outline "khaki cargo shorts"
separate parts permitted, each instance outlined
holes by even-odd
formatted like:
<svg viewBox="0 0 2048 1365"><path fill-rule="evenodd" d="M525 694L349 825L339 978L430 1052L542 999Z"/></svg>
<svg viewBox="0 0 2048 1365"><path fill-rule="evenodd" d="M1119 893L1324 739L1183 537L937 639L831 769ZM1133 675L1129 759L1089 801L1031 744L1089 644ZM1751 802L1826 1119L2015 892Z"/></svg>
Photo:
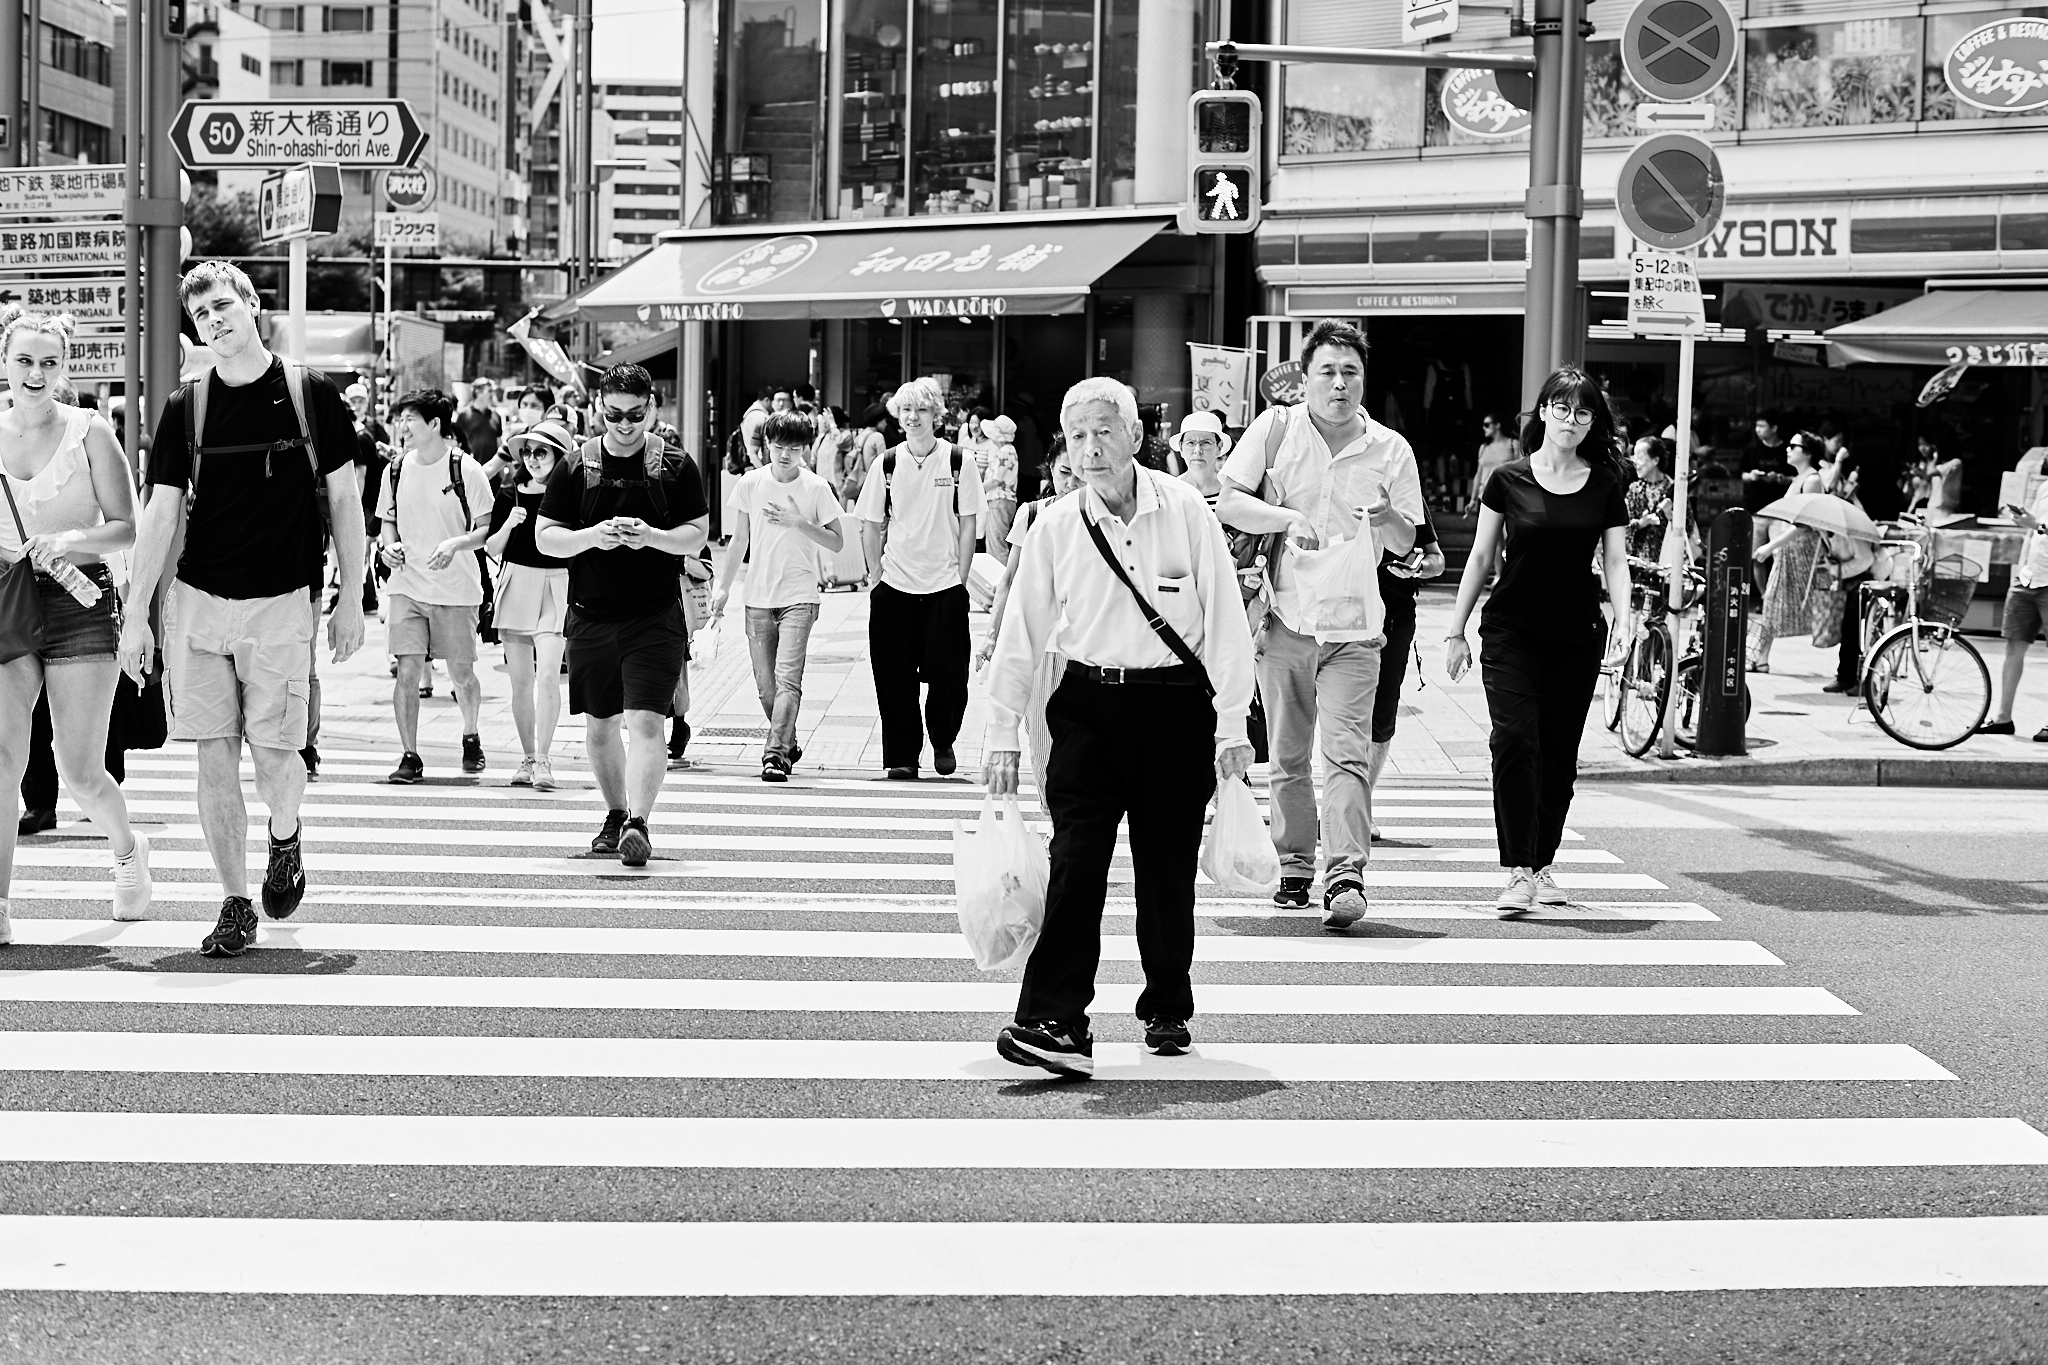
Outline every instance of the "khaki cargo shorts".
<svg viewBox="0 0 2048 1365"><path fill-rule="evenodd" d="M305 590L268 598L226 599L199 590L181 581L173 584L165 609L163 649L172 714L169 737L183 742L242 736L253 746L296 751L305 747L315 614L310 593Z"/></svg>

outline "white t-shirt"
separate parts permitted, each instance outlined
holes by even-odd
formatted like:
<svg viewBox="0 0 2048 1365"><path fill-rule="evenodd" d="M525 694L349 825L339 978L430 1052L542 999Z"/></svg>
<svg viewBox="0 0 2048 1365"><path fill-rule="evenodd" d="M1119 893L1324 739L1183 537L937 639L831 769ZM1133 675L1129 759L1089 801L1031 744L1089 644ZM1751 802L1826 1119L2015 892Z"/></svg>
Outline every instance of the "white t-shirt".
<svg viewBox="0 0 2048 1365"><path fill-rule="evenodd" d="M835 524L841 509L826 479L802 467L789 482L777 482L771 467L751 471L739 480L726 504L731 518L748 518L748 562L739 592L743 607L766 608L821 602L820 575L826 550L796 529L771 524L762 513L771 502L793 508L800 517L826 525Z"/></svg>
<svg viewBox="0 0 2048 1365"><path fill-rule="evenodd" d="M490 481L476 462L451 448L450 453L461 472L472 521L466 522L448 476L449 454L423 464L410 452L401 463L387 471L380 495L378 516L389 524L394 522L407 552L406 563L391 576L388 590L422 604L448 606L480 606L483 594L474 553L457 553L443 569L428 571L424 566L429 554L443 541L471 530L474 518L488 518L494 504Z"/></svg>
<svg viewBox="0 0 2048 1365"><path fill-rule="evenodd" d="M921 462L903 445L873 461L858 503L857 512L862 521L886 524L881 581L899 592L921 595L937 593L962 584L958 547L961 517L976 518L986 508L976 467L971 458L963 458L957 489L952 466L952 446L941 439ZM885 466L893 455L894 479L885 483Z"/></svg>

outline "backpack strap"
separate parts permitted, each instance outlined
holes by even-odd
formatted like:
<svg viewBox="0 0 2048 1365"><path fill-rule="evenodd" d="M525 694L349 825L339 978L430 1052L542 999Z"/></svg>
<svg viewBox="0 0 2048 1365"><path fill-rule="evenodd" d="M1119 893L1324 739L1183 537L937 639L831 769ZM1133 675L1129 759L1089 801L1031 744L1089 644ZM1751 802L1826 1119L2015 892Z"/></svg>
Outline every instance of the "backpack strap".
<svg viewBox="0 0 2048 1365"><path fill-rule="evenodd" d="M210 385L210 372L183 384L185 430L189 459L189 481L187 493L187 515L199 488L199 470L202 450L201 439L204 431L207 396Z"/></svg>
<svg viewBox="0 0 2048 1365"><path fill-rule="evenodd" d="M896 467L898 447L893 447L886 452L882 460L885 488L884 524L891 520L893 490L891 486ZM960 477L963 466L963 453L957 443L950 443L950 466L954 482L952 500L953 511L956 516L960 515Z"/></svg>

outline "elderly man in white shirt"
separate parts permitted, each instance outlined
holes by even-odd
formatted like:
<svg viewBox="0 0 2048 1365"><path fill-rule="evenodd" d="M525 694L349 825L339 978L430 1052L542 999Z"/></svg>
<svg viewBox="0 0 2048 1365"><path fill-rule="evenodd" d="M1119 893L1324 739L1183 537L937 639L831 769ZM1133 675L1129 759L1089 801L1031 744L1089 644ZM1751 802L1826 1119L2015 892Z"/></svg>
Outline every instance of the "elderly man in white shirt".
<svg viewBox="0 0 2048 1365"><path fill-rule="evenodd" d="M1050 647L1071 661L1045 712L1053 741L1040 793L1053 821L1045 923L1024 975L1015 1021L998 1036L998 1052L1008 1060L1082 1078L1094 1071L1088 1016L1100 954L1100 924L1119 822L1128 817L1140 955L1147 984L1135 1009L1152 1052L1176 1056L1191 1044L1194 881L1206 805L1217 782L1240 779L1252 760L1245 727L1254 689L1251 642L1227 541L1197 490L1134 462L1142 433L1134 392L1114 380L1095 377L1072 387L1063 399L1061 421L1074 471L1085 484L1079 495L1048 504L1023 541L1011 599L993 658L984 780L998 796L1018 789L1020 716L1026 711L1036 659Z"/></svg>
<svg viewBox="0 0 2048 1365"><path fill-rule="evenodd" d="M1363 412L1366 340L1356 326L1325 320L1311 329L1301 349L1307 400L1298 406L1269 408L1251 424L1224 467L1217 513L1223 524L1252 533L1286 532L1290 541L1274 566L1270 610L1258 642L1258 681L1270 729L1272 833L1282 873L1274 904L1306 908L1315 873L1318 820L1312 765L1318 730L1326 773L1320 832L1325 860L1322 923L1328 929L1347 929L1368 911L1362 876L1371 852L1371 783L1378 768L1371 730L1385 633L1376 572L1382 551L1407 556L1426 516L1415 458L1407 441ZM1358 535L1373 536L1373 567L1358 582L1363 629L1324 631L1305 619L1291 548L1322 548Z"/></svg>

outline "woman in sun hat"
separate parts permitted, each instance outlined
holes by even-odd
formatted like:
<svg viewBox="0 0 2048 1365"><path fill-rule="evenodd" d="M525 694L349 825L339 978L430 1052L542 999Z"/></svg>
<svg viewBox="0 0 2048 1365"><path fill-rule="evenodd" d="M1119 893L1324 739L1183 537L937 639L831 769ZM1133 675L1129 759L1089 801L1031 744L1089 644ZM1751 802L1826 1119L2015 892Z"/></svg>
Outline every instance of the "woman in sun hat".
<svg viewBox="0 0 2048 1365"><path fill-rule="evenodd" d="M1168 438L1168 445L1180 458L1185 468L1180 479L1196 487L1213 511L1222 490L1219 473L1223 457L1229 452L1233 443L1220 418L1213 411L1197 410L1184 417L1177 432Z"/></svg>
<svg viewBox="0 0 2048 1365"><path fill-rule="evenodd" d="M504 642L515 727L525 755L511 784L551 791L556 785L550 766L550 749L560 710L560 682L568 585L568 562L539 553L533 534L550 477L576 446L568 427L555 420L543 420L504 439L508 454L516 456L521 477L500 483L485 549L503 561L496 587L495 626Z"/></svg>

